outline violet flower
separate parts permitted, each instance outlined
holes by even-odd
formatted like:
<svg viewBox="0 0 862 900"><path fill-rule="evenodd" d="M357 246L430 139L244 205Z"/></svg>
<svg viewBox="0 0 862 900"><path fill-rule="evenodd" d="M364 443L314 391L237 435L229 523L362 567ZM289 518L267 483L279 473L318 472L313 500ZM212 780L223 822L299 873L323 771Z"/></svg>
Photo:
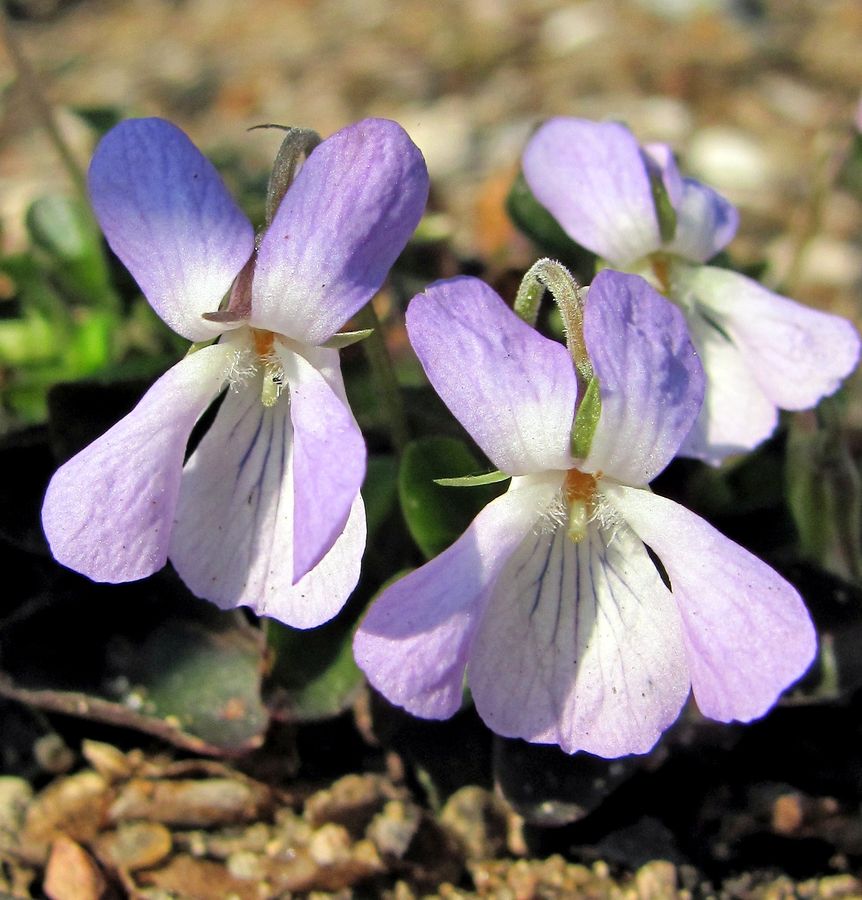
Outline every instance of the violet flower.
<svg viewBox="0 0 862 900"><path fill-rule="evenodd" d="M680 452L716 464L729 455L754 448L775 430L778 409L805 410L836 390L842 380L855 368L859 354L859 338L850 321L805 307L765 289L755 281L727 269L702 265L731 242L739 220L735 208L710 188L693 179L681 177L667 145L641 146L624 125L561 117L549 120L537 130L524 151L523 172L531 191L575 241L598 255L610 267L641 273L682 308L708 378L704 407Z"/></svg>
<svg viewBox="0 0 862 900"><path fill-rule="evenodd" d="M43 508L43 527L56 560L96 581L123 582L146 577L170 560L185 583L197 595L226 608L243 605L297 627L314 627L336 614L355 585L365 541L365 515L359 492L365 471L366 447L346 400L337 350L324 346L338 328L374 295L420 219L427 196L428 177L421 154L396 122L369 119L339 131L312 151L259 240L213 167L178 128L160 119L126 120L106 135L97 148L88 177L94 209L111 247L134 276L154 310L176 332L192 341L221 340L189 354L156 382L132 412L58 470L49 485ZM225 386L229 386L214 422L184 466L184 454L193 425ZM213 315L232 284L229 312Z"/></svg>
<svg viewBox="0 0 862 900"><path fill-rule="evenodd" d="M691 687L702 714L721 721L750 720L766 712L784 689L804 672L816 652L813 626L798 593L773 570L680 505L652 493L646 485L672 460L700 409L705 379L681 314L641 278L605 270L596 276L584 308L583 336L601 392L601 412L586 459L573 459L570 452L577 387L572 357L563 345L544 338L516 316L490 288L472 277L440 281L412 300L407 315L410 339L434 388L491 460L513 479L509 490L482 510L461 538L439 556L387 588L369 610L354 639L355 658L373 686L390 701L423 718L447 718L459 709L465 672L478 714L498 734L611 757L648 751L678 715ZM645 547L658 556L670 580L669 591Z"/></svg>

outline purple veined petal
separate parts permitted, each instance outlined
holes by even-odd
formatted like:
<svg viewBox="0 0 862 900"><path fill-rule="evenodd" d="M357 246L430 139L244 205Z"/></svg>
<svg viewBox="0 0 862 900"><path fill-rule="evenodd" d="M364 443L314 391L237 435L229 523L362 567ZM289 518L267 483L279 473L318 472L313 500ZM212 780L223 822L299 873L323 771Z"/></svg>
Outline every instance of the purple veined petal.
<svg viewBox="0 0 862 900"><path fill-rule="evenodd" d="M781 693L805 672L816 653L816 636L809 614L795 589L771 568L738 545L724 537L702 519L676 503L643 490L614 485L608 489L609 498L636 533L657 554L666 569L683 622L683 633L694 695L702 714L720 721L748 721L763 715L776 701Z"/></svg>
<svg viewBox="0 0 862 900"><path fill-rule="evenodd" d="M718 465L729 456L749 451L771 436L779 422L776 406L765 395L736 345L712 324L695 311L688 316L689 332L697 348L707 379L704 402L699 415L679 450L679 455L699 459L712 465Z"/></svg>
<svg viewBox="0 0 862 900"><path fill-rule="evenodd" d="M153 118L126 120L107 133L97 147L89 172L89 189L95 213L111 247L136 280L155 311L174 331L191 340L204 340L225 330L225 326L204 321L201 314L214 311L253 251L253 228L228 192L216 170L180 129L164 120Z"/></svg>
<svg viewBox="0 0 862 900"><path fill-rule="evenodd" d="M165 565L187 441L194 424L218 392L224 376L229 350L215 344L186 357L166 373L148 391L134 410L107 432L63 465L54 475L48 487L42 511L42 524L53 554L60 563L96 581L116 583L135 580L150 575Z"/></svg>
<svg viewBox="0 0 862 900"><path fill-rule="evenodd" d="M542 336L516 316L492 289L476 278L460 277L434 283L410 302L406 316L409 338L433 387L493 463L506 474L519 475L551 469L566 469L572 464L569 452L577 389L572 358L564 346Z"/></svg>
<svg viewBox="0 0 862 900"><path fill-rule="evenodd" d="M554 743L570 754L580 750L609 758L649 751L666 728L675 720L690 690L678 611L641 543L625 526L617 529L612 539L591 526L582 542L573 543L562 526L555 531L528 535L498 578L471 650L468 678L478 713L494 732L538 743Z"/></svg>
<svg viewBox="0 0 862 900"><path fill-rule="evenodd" d="M581 119L560 117L549 120L538 129L527 145L522 160L524 176L533 194L551 213L574 240L614 265L624 267L661 247L660 231L647 168L638 143L626 126L610 122L599 123Z"/></svg>
<svg viewBox="0 0 862 900"><path fill-rule="evenodd" d="M463 679L471 642L488 590L513 551L534 526L559 490L559 480L531 479L529 484L514 484L507 493L488 504L459 539L436 558L388 587L373 603L354 638L354 657L373 687L394 704L424 718L448 718L461 706Z"/></svg>
<svg viewBox="0 0 862 900"><path fill-rule="evenodd" d="M415 229L425 208L429 186L427 171L421 153L398 123L382 119L367 119L333 134L313 151L286 194L260 244L253 287L252 323L308 344L321 344L374 295Z"/></svg>
<svg viewBox="0 0 862 900"><path fill-rule="evenodd" d="M355 497L343 532L320 563L294 585L293 547L294 543L293 434L287 397L268 409L260 403L260 383L253 383L237 392L228 392L213 424L185 467L169 556L178 573L192 592L226 609L246 604L259 615L270 616L296 628L311 628L328 620L339 611L358 581L361 558L365 543L365 519L361 498Z"/></svg>
<svg viewBox="0 0 862 900"><path fill-rule="evenodd" d="M305 359L294 353L281 353L290 393L290 410L294 443L293 455L294 511L293 547L294 581L298 581L319 563L343 530L350 510L364 479L366 464L365 442L348 406L333 390L321 374Z"/></svg>
<svg viewBox="0 0 862 900"><path fill-rule="evenodd" d="M600 388L602 405L601 415L584 468L588 471L600 471L628 484L646 484L668 465L700 412L704 391L704 374L681 312L642 278L605 269L596 276L589 290L584 311L584 338Z"/></svg>
<svg viewBox="0 0 862 900"><path fill-rule="evenodd" d="M838 389L842 380L854 370L859 360L859 336L853 325L844 318L807 307L769 291L749 278L725 269L677 265L673 272L673 291L680 290L729 334L765 396L780 409L797 410L809 408Z"/></svg>

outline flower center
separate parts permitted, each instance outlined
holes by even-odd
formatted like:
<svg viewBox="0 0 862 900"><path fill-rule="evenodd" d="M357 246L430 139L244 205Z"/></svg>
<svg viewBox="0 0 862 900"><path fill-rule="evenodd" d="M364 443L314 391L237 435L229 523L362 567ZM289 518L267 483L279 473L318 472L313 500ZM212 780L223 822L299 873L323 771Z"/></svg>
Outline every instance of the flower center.
<svg viewBox="0 0 862 900"><path fill-rule="evenodd" d="M595 476L582 472L574 467L567 471L563 487L568 513L567 535L575 543L580 542L586 535L588 523L594 518L597 488L597 481L601 476L602 472L597 472Z"/></svg>
<svg viewBox="0 0 862 900"><path fill-rule="evenodd" d="M275 334L270 331L251 328L255 353L257 357L259 367L262 371L263 376L261 394L261 402L266 407L271 407L275 405L281 395L284 385L284 371L275 349Z"/></svg>

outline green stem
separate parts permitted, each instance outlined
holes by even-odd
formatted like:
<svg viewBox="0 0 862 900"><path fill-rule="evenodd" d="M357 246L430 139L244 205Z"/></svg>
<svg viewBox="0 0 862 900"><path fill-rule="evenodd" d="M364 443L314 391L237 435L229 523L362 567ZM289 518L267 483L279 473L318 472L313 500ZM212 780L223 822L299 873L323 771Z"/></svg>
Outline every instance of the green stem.
<svg viewBox="0 0 862 900"><path fill-rule="evenodd" d="M410 438L403 400L394 369L382 332L382 324L371 302L368 302L355 317L356 324L362 329L371 329L371 334L362 342L370 368L373 382L379 394L388 422L392 443L397 455L401 456Z"/></svg>
<svg viewBox="0 0 862 900"><path fill-rule="evenodd" d="M4 2L0 2L0 29L2 37L19 79L26 92L41 123L60 158L69 176L83 200L85 209L90 210L89 200L84 172L72 153L58 127L52 110L41 88L38 76L26 57L9 21Z"/></svg>

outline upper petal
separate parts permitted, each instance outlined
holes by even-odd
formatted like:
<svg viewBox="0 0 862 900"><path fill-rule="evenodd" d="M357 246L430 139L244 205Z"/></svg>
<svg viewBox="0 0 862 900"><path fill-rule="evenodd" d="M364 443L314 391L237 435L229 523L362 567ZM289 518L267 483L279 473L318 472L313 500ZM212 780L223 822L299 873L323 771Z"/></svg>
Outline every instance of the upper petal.
<svg viewBox="0 0 862 900"><path fill-rule="evenodd" d="M700 412L704 391L704 374L681 312L640 277L604 270L597 275L589 289L584 312L584 338L600 388L602 410L585 468L590 471L601 471L629 484L646 484L668 465Z"/></svg>
<svg viewBox="0 0 862 900"><path fill-rule="evenodd" d="M290 394L290 410L294 441L293 459L294 509L293 552L294 583L317 565L343 531L350 510L364 479L366 460L365 442L348 406L333 390L319 371L304 358L295 353L284 353L283 357Z"/></svg>
<svg viewBox="0 0 862 900"><path fill-rule="evenodd" d="M94 210L111 248L134 276L154 310L173 330L191 340L202 340L224 331L224 326L206 322L201 315L215 310L253 250L254 229L229 194L217 172L180 129L164 120L154 118L123 121L100 141L89 169L89 188Z"/></svg>
<svg viewBox="0 0 862 900"><path fill-rule="evenodd" d="M309 344L319 344L326 340L374 295L420 220L427 198L429 181L422 155L399 124L385 119L367 119L333 134L313 151L285 195L272 222L261 241L253 285L252 323Z"/></svg>
<svg viewBox="0 0 862 900"><path fill-rule="evenodd" d="M42 524L54 557L61 563L97 581L123 582L145 577L161 568L165 563L179 487L184 453L192 427L216 394L224 377L228 351L217 344L203 349L183 359L153 385L132 412L60 468L49 483L42 511Z"/></svg>
<svg viewBox="0 0 862 900"><path fill-rule="evenodd" d="M796 410L810 408L822 398L834 392L857 365L859 354L859 337L853 325L844 318L807 307L771 292L747 277L724 268L681 266L674 266L672 289L695 303L726 331L744 359L761 390L778 408Z"/></svg>
<svg viewBox="0 0 862 900"><path fill-rule="evenodd" d="M406 316L409 338L433 387L490 459L502 471L515 475L570 466L569 450L577 390L573 362L565 346L547 339L516 316L492 289L476 278L461 277L434 283L410 302Z"/></svg>
<svg viewBox="0 0 862 900"><path fill-rule="evenodd" d="M643 148L658 169L676 215L676 227L673 239L664 246L668 251L690 260L700 262L710 259L731 241L738 227L738 212L732 204L711 188L693 179L681 177L670 147L664 144L651 144Z"/></svg>
<svg viewBox="0 0 862 900"><path fill-rule="evenodd" d="M701 712L714 719L748 721L764 714L776 701L781 692L805 673L816 652L816 637L809 614L795 589L771 568L738 545L724 537L702 519L676 503L641 490L618 486L607 489L612 501L636 533L660 558L670 578L672 591L682 617L685 644L694 695Z"/></svg>
<svg viewBox="0 0 862 900"><path fill-rule="evenodd" d="M464 672L472 638L484 604L487 591L512 552L534 525L560 486L543 481L532 485L517 485L483 509L463 535L442 554L388 587L371 606L354 638L354 656L371 684L391 702L427 719L453 716L461 704Z"/></svg>
<svg viewBox="0 0 862 900"><path fill-rule="evenodd" d="M581 119L560 117L549 120L536 131L525 149L522 164L525 178L532 192L574 240L611 263L622 267L660 248L662 241L648 172L637 141L625 126L611 122L600 123Z"/></svg>
<svg viewBox="0 0 862 900"><path fill-rule="evenodd" d="M467 674L478 712L494 732L535 742L558 744L568 753L584 750L607 758L648 751L678 715L689 689L678 611L642 545L627 527L619 528L611 540L596 527L589 528L585 539L575 545L562 527L553 532L529 534L501 574L493 590L471 651Z"/></svg>
<svg viewBox="0 0 862 900"><path fill-rule="evenodd" d="M185 466L169 557L183 580L194 593L226 609L245 604L259 614L273 617L294 627L307 628L323 624L340 610L358 580L365 539L365 522L361 499L355 495L346 525L330 550L312 570L294 584L294 558L293 431L286 397L269 409L261 405L259 391L251 385L237 392L228 392L213 424Z"/></svg>

